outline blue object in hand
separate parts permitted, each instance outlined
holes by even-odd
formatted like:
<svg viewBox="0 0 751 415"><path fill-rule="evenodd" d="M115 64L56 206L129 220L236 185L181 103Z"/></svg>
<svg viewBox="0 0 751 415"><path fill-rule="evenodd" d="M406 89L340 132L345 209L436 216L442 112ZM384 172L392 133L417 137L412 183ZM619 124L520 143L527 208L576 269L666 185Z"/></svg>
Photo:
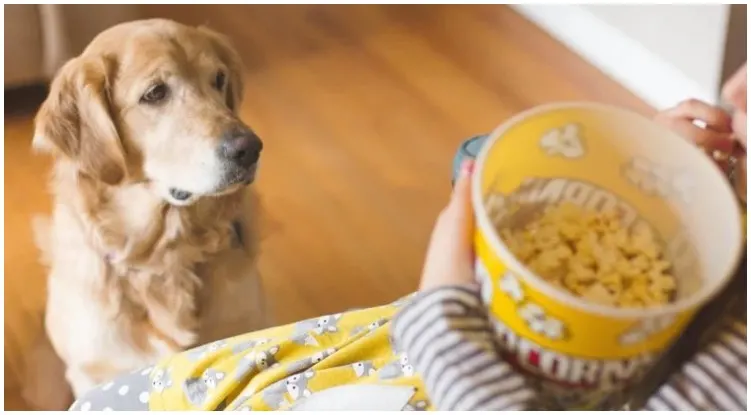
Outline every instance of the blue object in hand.
<svg viewBox="0 0 751 415"><path fill-rule="evenodd" d="M471 159L475 159L483 145L488 137L488 135L477 135L464 141L459 148L454 158L453 162L452 185L457 176L463 160L468 158Z"/></svg>

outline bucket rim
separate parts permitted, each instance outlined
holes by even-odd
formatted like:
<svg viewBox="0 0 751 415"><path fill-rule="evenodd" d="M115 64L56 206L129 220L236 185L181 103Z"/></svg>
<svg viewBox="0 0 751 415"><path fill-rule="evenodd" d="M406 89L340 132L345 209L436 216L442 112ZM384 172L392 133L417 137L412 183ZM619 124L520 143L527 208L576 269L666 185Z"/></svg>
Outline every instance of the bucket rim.
<svg viewBox="0 0 751 415"><path fill-rule="evenodd" d="M601 111L618 113L648 119L642 115L630 110L606 104L582 101L572 101L545 104L528 109L513 116L502 123L489 134L476 158L474 172L471 179L471 199L477 225L476 232L480 231L490 248L513 273L525 282L552 299L585 312L620 319L644 319L657 318L677 314L700 307L713 299L733 277L742 257L743 239L743 229L742 213L735 194L726 177L700 150L675 133L659 125L655 126L663 129L669 140L676 140L691 147L704 162L712 164L712 174L728 200L738 222L737 237L732 241L734 253L722 273L722 277L706 284L690 296L672 303L655 307L635 308L620 308L588 302L564 290L555 287L539 277L514 256L502 240L492 224L483 202L481 177L485 162L490 149L508 130L520 122L533 116L555 110L574 108L587 108Z"/></svg>

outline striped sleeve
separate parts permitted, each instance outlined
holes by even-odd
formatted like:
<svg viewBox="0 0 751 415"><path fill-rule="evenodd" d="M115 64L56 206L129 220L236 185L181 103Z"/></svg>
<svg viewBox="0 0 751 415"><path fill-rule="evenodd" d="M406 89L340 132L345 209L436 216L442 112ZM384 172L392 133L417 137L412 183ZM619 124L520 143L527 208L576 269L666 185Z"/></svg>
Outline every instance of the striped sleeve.
<svg viewBox="0 0 751 415"><path fill-rule="evenodd" d="M744 315L743 320L736 317L723 320L720 330L710 343L683 365L646 403L644 410L724 410L745 411L747 407L747 342L746 331L747 321Z"/></svg>
<svg viewBox="0 0 751 415"><path fill-rule="evenodd" d="M393 321L392 334L398 348L404 351L413 367L421 376L431 400L437 410L527 410L534 391L525 384L524 376L515 373L510 365L503 361L495 347L492 330L478 292L471 288L459 286L439 288L421 293L399 312Z"/></svg>

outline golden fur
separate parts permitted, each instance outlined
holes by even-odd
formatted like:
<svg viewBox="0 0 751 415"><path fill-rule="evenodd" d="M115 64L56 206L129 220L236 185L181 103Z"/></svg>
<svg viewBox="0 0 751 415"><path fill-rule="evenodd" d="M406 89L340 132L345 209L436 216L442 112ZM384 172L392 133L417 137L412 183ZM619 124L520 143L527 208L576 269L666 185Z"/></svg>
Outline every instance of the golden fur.
<svg viewBox="0 0 751 415"><path fill-rule="evenodd" d="M65 365L65 375L76 396L122 372L149 365L160 358L198 344L260 328L266 325L259 278L256 269L256 230L257 204L253 190L241 183L221 187L224 169L213 152L225 131L241 125L236 115L243 92L243 66L237 53L223 36L204 28L189 27L165 20L145 20L118 25L97 36L82 54L64 65L51 84L50 94L37 114L34 146L55 156L51 190L55 198L52 218L36 221L35 229L44 262L50 267L45 325L50 342ZM173 96L163 105L144 105L140 98L156 78L168 80ZM184 205L168 198L168 190L179 186L201 196ZM216 71L226 71L226 88L211 87Z"/></svg>

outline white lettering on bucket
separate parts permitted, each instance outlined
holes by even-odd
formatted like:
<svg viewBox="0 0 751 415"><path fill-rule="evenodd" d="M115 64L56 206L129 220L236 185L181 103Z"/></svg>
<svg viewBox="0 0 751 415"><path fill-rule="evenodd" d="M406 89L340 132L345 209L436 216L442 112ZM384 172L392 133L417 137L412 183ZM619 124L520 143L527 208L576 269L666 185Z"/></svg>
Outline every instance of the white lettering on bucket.
<svg viewBox="0 0 751 415"><path fill-rule="evenodd" d="M524 370L570 388L592 388L609 390L625 385L649 366L653 359L653 354L643 354L627 358L599 359L592 359L576 357L546 349L518 335L512 331L501 322L494 321L495 330L499 338L502 349L509 355L510 360Z"/></svg>

